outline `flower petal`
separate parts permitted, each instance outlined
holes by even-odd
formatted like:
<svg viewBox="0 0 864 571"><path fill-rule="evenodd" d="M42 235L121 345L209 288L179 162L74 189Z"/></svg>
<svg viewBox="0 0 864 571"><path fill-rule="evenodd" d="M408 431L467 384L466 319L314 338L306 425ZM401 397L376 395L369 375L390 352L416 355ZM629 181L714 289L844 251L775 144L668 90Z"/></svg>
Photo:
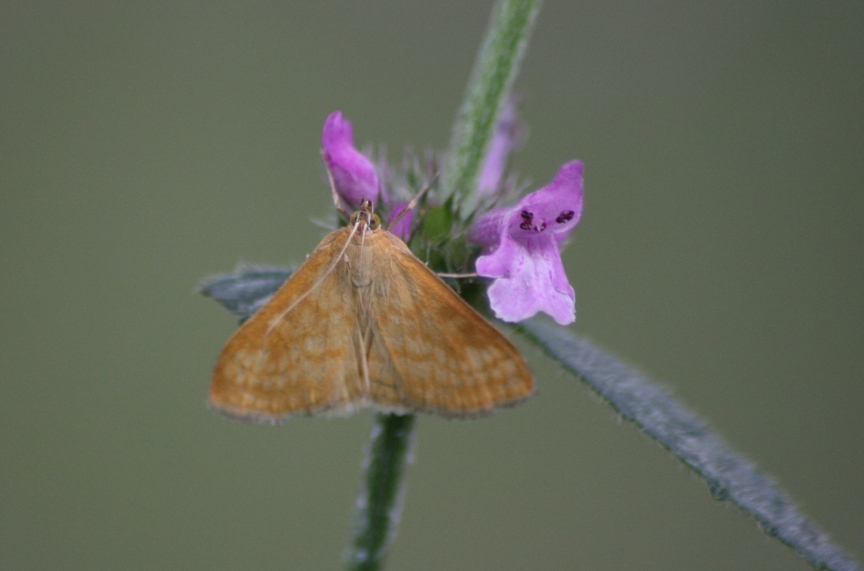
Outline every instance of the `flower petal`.
<svg viewBox="0 0 864 571"><path fill-rule="evenodd" d="M581 217L583 202L583 164L579 161L572 161L563 165L551 183L545 187L526 196L516 205L520 210L520 216L511 220L510 232L517 241L520 235L547 230L555 234L559 241L566 237L578 223Z"/></svg>

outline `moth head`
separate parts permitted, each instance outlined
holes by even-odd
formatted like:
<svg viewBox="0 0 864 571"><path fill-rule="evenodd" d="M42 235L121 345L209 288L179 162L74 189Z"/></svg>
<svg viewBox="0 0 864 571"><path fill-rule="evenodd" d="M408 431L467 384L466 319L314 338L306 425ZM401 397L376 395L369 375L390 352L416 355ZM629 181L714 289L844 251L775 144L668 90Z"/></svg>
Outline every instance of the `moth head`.
<svg viewBox="0 0 864 571"><path fill-rule="evenodd" d="M360 210L354 212L350 217L349 223L354 227L362 221L370 230L378 230L381 226L381 221L379 216L374 213L374 207L371 201L367 199L362 199L360 206Z"/></svg>

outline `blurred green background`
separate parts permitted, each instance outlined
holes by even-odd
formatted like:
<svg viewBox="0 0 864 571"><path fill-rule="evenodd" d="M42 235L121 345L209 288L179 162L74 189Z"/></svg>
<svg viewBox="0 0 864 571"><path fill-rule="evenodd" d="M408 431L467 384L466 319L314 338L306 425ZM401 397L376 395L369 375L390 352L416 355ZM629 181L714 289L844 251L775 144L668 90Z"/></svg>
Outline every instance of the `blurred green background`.
<svg viewBox="0 0 864 571"><path fill-rule="evenodd" d="M444 148L492 3L392 1L353 3L3 2L0 6L0 151L0 427L0 568L11 569L330 569L340 567L370 419L368 412L343 420L295 419L280 427L236 425L212 414L203 406L212 364L237 320L194 291L203 276L232 271L237 262L286 264L302 260L324 233L309 221L332 208L319 157L321 126L328 113L339 108L353 121L358 144L382 144L396 161L406 146ZM530 135L514 169L540 186L572 157L586 162L586 212L564 256L576 292L579 318L574 328L643 369L703 416L795 498L810 517L851 553L864 557L864 423L864 2L857 2L547 2L518 82ZM712 500L706 487L672 457L618 417L592 393L523 343L539 381L538 398L482 422L420 418L402 522L390 559L389 569L704 569L808 569L802 560L735 509Z"/></svg>

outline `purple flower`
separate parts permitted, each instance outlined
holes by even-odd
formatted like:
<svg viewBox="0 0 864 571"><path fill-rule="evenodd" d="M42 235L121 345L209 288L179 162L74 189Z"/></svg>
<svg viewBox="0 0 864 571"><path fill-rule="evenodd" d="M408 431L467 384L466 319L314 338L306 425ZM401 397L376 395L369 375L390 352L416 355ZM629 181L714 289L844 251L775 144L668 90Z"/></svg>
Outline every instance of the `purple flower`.
<svg viewBox="0 0 864 571"><path fill-rule="evenodd" d="M487 196L496 192L501 185L508 155L522 143L525 133L525 129L518 119L517 114L517 102L511 98L506 103L499 120L484 162L478 185L478 191L481 196Z"/></svg>
<svg viewBox="0 0 864 571"><path fill-rule="evenodd" d="M411 226L413 215L413 210L410 210L405 213L397 223L389 228L389 231L404 241L409 239L411 231ZM409 203L405 202L396 205L393 209L390 216L390 224L406 209Z"/></svg>
<svg viewBox="0 0 864 571"><path fill-rule="evenodd" d="M345 119L340 111L335 111L328 116L324 126L322 140L324 160L331 174L336 192L351 208L358 208L362 199L369 199L374 203L378 201L380 187L374 164L356 149L354 142L351 123Z"/></svg>
<svg viewBox="0 0 864 571"><path fill-rule="evenodd" d="M484 252L476 261L477 274L494 280L488 289L490 305L496 316L504 321L515 322L526 319L541 311L550 315L560 324L565 325L575 321L575 292L569 283L560 257L559 246L577 224L581 216L583 196L582 165L581 161L573 161L563 165L553 181L547 186L527 195L514 206L492 210L481 217L471 230L470 239L484 246Z"/></svg>

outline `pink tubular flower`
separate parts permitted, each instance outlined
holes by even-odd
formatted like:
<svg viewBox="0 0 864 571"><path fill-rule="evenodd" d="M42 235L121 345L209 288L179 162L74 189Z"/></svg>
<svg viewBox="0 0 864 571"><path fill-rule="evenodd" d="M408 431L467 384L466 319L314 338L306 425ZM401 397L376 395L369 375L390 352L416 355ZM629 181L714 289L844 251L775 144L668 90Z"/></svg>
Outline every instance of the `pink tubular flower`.
<svg viewBox="0 0 864 571"><path fill-rule="evenodd" d="M481 196L488 196L499 190L510 153L520 146L525 136L525 129L519 120L517 114L517 105L515 100L511 98L506 104L502 112L485 159L478 184L478 191Z"/></svg>
<svg viewBox="0 0 864 571"><path fill-rule="evenodd" d="M402 216L396 224L391 226L388 230L395 235L404 241L408 241L411 233L411 226L413 215L413 211L410 210L403 215L402 213L407 207L409 203L405 202L396 205L393 210L390 216L390 223L401 215Z"/></svg>
<svg viewBox="0 0 864 571"><path fill-rule="evenodd" d="M358 208L362 199L368 199L376 204L378 200L380 187L375 168L371 161L356 149L354 142L351 122L345 119L340 111L335 111L328 116L324 126L322 140L324 161L331 174L337 194L352 208Z"/></svg>
<svg viewBox="0 0 864 571"><path fill-rule="evenodd" d="M581 217L583 197L582 166L581 161L573 161L563 165L553 181L547 186L527 195L514 206L492 210L481 217L470 231L470 239L484 247L484 253L477 259L476 270L479 275L494 279L487 291L491 308L497 317L507 322L517 322L528 318L540 311L547 313L563 326L575 321L575 293L567 278L560 256L559 245L575 227Z"/></svg>

